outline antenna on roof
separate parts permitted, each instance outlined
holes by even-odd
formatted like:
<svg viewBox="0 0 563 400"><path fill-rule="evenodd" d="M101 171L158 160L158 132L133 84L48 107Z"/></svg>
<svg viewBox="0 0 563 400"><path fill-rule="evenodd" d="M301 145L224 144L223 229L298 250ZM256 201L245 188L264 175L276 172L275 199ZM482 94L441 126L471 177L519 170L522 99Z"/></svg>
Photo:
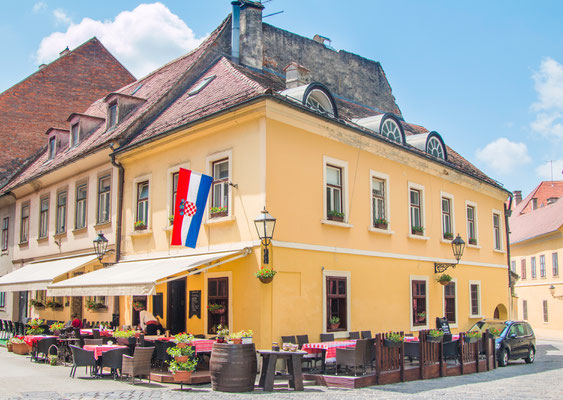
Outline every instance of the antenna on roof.
<svg viewBox="0 0 563 400"><path fill-rule="evenodd" d="M285 11L281 10L283 11L280 11L266 15L262 17L263 19L268 17L283 13Z"/></svg>

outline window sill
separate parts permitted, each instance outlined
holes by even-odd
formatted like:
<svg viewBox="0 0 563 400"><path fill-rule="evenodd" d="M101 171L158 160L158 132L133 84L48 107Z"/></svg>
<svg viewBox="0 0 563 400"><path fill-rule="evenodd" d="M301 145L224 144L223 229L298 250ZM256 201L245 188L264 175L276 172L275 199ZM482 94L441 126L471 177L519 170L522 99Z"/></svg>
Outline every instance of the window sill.
<svg viewBox="0 0 563 400"><path fill-rule="evenodd" d="M27 240L26 242L22 242L18 243L18 245L21 249L21 247L25 247L29 246L29 242Z"/></svg>
<svg viewBox="0 0 563 400"><path fill-rule="evenodd" d="M111 221L106 221L108 222L103 222L95 224L94 227L96 229L112 228L111 227Z"/></svg>
<svg viewBox="0 0 563 400"><path fill-rule="evenodd" d="M47 242L49 238L48 237L49 236L38 238L36 239L38 243L42 243Z"/></svg>
<svg viewBox="0 0 563 400"><path fill-rule="evenodd" d="M429 329L429 325L427 324L425 325L417 325L415 326L411 325L411 331L417 331Z"/></svg>
<svg viewBox="0 0 563 400"><path fill-rule="evenodd" d="M207 218L204 224L205 225L210 225L226 223L234 222L237 218L233 215L227 215L229 216L214 218Z"/></svg>
<svg viewBox="0 0 563 400"><path fill-rule="evenodd" d="M502 254L506 254L507 253L503 250L495 249L492 250L496 253Z"/></svg>
<svg viewBox="0 0 563 400"><path fill-rule="evenodd" d="M442 238L441 241L442 244L451 245L451 243L453 239L450 239L452 240Z"/></svg>
<svg viewBox="0 0 563 400"><path fill-rule="evenodd" d="M467 243L466 247L469 248L477 249L481 249L481 246L477 245L472 245L468 243Z"/></svg>
<svg viewBox="0 0 563 400"><path fill-rule="evenodd" d="M423 240L429 240L430 238L430 237L418 235L408 234L408 238L410 239Z"/></svg>
<svg viewBox="0 0 563 400"><path fill-rule="evenodd" d="M346 329L342 329L344 330L328 330L324 333L333 333L335 339L348 339L349 337L349 331Z"/></svg>
<svg viewBox="0 0 563 400"><path fill-rule="evenodd" d="M339 222L330 220L322 219L321 222L322 224L339 227L344 228L352 228L353 226L353 225L343 222Z"/></svg>
<svg viewBox="0 0 563 400"><path fill-rule="evenodd" d="M394 231L387 229L381 229L373 227L369 227L368 230L370 232L382 234L387 235L391 235L395 233Z"/></svg>
<svg viewBox="0 0 563 400"><path fill-rule="evenodd" d="M481 315L469 315L469 317L467 318L474 319L481 319L485 318Z"/></svg>
<svg viewBox="0 0 563 400"><path fill-rule="evenodd" d="M67 236L67 232L65 231L63 232L57 233L53 235L54 240L55 239L59 239Z"/></svg>
<svg viewBox="0 0 563 400"><path fill-rule="evenodd" d="M87 227L82 227L84 228L79 228L75 229L72 231L73 235L77 235L79 234L86 233L88 229Z"/></svg>
<svg viewBox="0 0 563 400"><path fill-rule="evenodd" d="M129 235L132 237L140 237L150 235L152 234L152 229L143 229L145 230L140 230L134 231Z"/></svg>

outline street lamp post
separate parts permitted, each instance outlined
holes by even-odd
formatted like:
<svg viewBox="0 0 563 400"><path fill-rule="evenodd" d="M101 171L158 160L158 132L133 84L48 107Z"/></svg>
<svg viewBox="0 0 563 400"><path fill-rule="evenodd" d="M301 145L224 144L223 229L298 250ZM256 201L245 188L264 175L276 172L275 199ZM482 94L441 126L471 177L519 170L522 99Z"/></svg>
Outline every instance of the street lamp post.
<svg viewBox="0 0 563 400"><path fill-rule="evenodd" d="M455 268L462 256L464 251L465 243L459 234L458 234L456 238L451 242L452 248L453 253L456 260L456 264L448 263L435 263L435 273L442 273L450 267Z"/></svg>
<svg viewBox="0 0 563 400"><path fill-rule="evenodd" d="M103 232L100 231L97 237L93 242L94 250L97 257L100 262L102 262L102 260L105 255L108 251L107 248L108 244L108 240L104 236Z"/></svg>
<svg viewBox="0 0 563 400"><path fill-rule="evenodd" d="M275 218L269 214L265 207L260 214L254 221L255 226L259 237L263 246L263 263L267 265L270 263L269 256L269 246L271 242L273 235L275 227L276 222L276 218Z"/></svg>

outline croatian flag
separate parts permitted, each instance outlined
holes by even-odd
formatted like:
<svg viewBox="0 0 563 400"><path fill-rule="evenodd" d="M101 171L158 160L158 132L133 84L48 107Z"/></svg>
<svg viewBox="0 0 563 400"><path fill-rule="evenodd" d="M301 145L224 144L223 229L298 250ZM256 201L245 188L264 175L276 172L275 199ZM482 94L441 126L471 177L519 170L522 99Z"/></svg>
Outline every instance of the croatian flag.
<svg viewBox="0 0 563 400"><path fill-rule="evenodd" d="M171 245L183 245L188 247L195 248L208 196L212 182L212 177L184 169L180 168L179 172L172 238Z"/></svg>

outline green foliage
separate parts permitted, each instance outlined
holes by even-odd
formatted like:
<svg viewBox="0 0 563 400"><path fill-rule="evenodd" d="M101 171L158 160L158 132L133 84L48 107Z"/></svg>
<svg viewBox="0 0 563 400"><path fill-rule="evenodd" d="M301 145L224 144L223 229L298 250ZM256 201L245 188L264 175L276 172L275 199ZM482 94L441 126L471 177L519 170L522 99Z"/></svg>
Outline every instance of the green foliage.
<svg viewBox="0 0 563 400"><path fill-rule="evenodd" d="M440 275L437 279L438 282L451 282L453 278L449 275L444 273L445 274Z"/></svg>
<svg viewBox="0 0 563 400"><path fill-rule="evenodd" d="M113 337L118 338L125 338L134 337L135 335L135 331L133 330L117 330L113 332Z"/></svg>
<svg viewBox="0 0 563 400"><path fill-rule="evenodd" d="M374 223L375 225L382 224L387 224L387 220L383 218L377 218L379 219L375 219Z"/></svg>
<svg viewBox="0 0 563 400"><path fill-rule="evenodd" d="M216 326L216 332L218 337L220 337L224 338L229 336L229 328L220 324Z"/></svg>
<svg viewBox="0 0 563 400"><path fill-rule="evenodd" d="M340 322L340 318L337 316L332 316L329 320L329 324L339 324Z"/></svg>
<svg viewBox="0 0 563 400"><path fill-rule="evenodd" d="M330 216L339 217L344 217L344 213L336 211L337 210L329 210L327 214Z"/></svg>
<svg viewBox="0 0 563 400"><path fill-rule="evenodd" d="M134 221L134 226L135 228L139 228L146 227L146 223L144 221L140 220L139 220L135 222Z"/></svg>
<svg viewBox="0 0 563 400"><path fill-rule="evenodd" d="M413 226L411 229L413 233L417 232L422 233L424 232L424 227L420 226Z"/></svg>
<svg viewBox="0 0 563 400"><path fill-rule="evenodd" d="M41 334L44 332L44 328L40 326L43 325L45 321L41 319L35 318L28 322L29 328L27 328L26 333L28 335L36 335Z"/></svg>
<svg viewBox="0 0 563 400"><path fill-rule="evenodd" d="M226 212L228 211L228 209L225 205L225 207L211 207L210 209L210 213L213 214L217 213Z"/></svg>
<svg viewBox="0 0 563 400"><path fill-rule="evenodd" d="M209 312L219 311L217 310L225 309L225 305L216 303L209 303L207 307Z"/></svg>
<svg viewBox="0 0 563 400"><path fill-rule="evenodd" d="M241 337L245 338L246 337L253 337L254 333L253 330L245 330L241 331Z"/></svg>
<svg viewBox="0 0 563 400"><path fill-rule="evenodd" d="M188 333L184 332L180 333L179 333L174 336L175 339L174 339L176 343L190 343L194 340L194 336Z"/></svg>
<svg viewBox="0 0 563 400"><path fill-rule="evenodd" d="M59 331L63 329L64 327L64 323L60 322L55 322L49 327L52 332L56 331L57 330Z"/></svg>
<svg viewBox="0 0 563 400"><path fill-rule="evenodd" d="M489 329L489 334L495 338L499 337L501 332L500 330L495 328L491 326L491 327L487 328Z"/></svg>
<svg viewBox="0 0 563 400"><path fill-rule="evenodd" d="M431 329L427 334L427 336L434 337L438 338L443 336L444 334L444 332L440 330Z"/></svg>
<svg viewBox="0 0 563 400"><path fill-rule="evenodd" d="M473 338L480 339L482 336L481 332L477 331L470 331L466 333L465 336L469 338Z"/></svg>
<svg viewBox="0 0 563 400"><path fill-rule="evenodd" d="M192 347L191 346L187 346L183 347L174 346L166 349L167 354L168 354L173 357L187 356L191 356L190 357L194 355L194 351Z"/></svg>
<svg viewBox="0 0 563 400"><path fill-rule="evenodd" d="M197 358L191 358L187 360L189 361L183 362L177 362L173 360L169 362L169 371L173 373L180 371L194 371L196 368L198 361L197 363Z"/></svg>
<svg viewBox="0 0 563 400"><path fill-rule="evenodd" d="M257 278L269 278L274 277L277 272L276 270L265 268L261 268L255 274Z"/></svg>
<svg viewBox="0 0 563 400"><path fill-rule="evenodd" d="M400 342L404 341L404 336L400 335L402 334L391 332L389 332L386 338L387 339L390 341L395 342Z"/></svg>

